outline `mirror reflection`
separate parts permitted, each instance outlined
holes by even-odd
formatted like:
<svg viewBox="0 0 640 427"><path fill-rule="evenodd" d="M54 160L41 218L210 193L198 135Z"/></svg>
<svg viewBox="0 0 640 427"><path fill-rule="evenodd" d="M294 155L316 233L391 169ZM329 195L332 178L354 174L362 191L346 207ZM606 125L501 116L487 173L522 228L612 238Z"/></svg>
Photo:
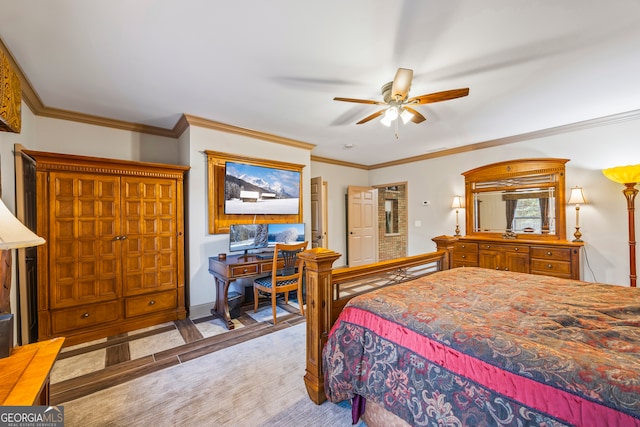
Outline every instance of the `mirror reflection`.
<svg viewBox="0 0 640 427"><path fill-rule="evenodd" d="M500 191L473 192L474 215L473 232L502 232L523 234L556 235L555 208L556 204L554 187L545 188L519 189Z"/></svg>

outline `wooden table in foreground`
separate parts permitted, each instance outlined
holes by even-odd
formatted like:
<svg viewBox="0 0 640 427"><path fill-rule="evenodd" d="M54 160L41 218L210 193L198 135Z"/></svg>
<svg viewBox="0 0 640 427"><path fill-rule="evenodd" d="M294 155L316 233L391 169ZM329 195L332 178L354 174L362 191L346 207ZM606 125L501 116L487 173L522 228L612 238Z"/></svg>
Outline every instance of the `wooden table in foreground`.
<svg viewBox="0 0 640 427"><path fill-rule="evenodd" d="M13 348L11 355L0 360L0 406L18 406L49 405L49 376L54 363L62 347L65 338L55 338L49 340L26 345Z"/></svg>

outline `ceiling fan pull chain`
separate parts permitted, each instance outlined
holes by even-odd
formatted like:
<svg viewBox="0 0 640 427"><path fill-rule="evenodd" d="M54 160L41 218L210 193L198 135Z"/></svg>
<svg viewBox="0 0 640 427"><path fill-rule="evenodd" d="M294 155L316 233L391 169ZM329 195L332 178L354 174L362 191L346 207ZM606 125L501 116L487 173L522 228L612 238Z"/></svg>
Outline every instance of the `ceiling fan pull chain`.
<svg viewBox="0 0 640 427"><path fill-rule="evenodd" d="M399 123L398 125L399 119L396 119L395 122L395 136L396 140L399 140L399 129L398 131Z"/></svg>

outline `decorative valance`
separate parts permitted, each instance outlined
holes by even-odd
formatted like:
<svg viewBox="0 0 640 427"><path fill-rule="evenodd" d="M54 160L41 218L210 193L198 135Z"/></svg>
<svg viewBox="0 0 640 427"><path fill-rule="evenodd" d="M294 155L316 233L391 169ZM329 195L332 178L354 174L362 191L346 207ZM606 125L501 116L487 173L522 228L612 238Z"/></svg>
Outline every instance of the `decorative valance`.
<svg viewBox="0 0 640 427"><path fill-rule="evenodd" d="M20 133L21 127L21 84L18 76L12 67L8 57L0 49L0 131L4 131Z"/></svg>

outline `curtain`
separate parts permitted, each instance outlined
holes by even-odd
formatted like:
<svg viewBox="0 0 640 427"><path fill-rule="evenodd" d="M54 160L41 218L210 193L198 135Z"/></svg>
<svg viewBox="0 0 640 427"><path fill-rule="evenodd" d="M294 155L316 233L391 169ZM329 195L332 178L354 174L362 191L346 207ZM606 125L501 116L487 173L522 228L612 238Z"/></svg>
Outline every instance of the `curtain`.
<svg viewBox="0 0 640 427"><path fill-rule="evenodd" d="M541 227L542 233L549 233L549 197L546 198L538 198L539 202L541 218Z"/></svg>
<svg viewBox="0 0 640 427"><path fill-rule="evenodd" d="M505 200L506 204L506 229L507 231L511 231L513 226L513 222L517 205L517 199L513 199L509 198L509 199Z"/></svg>

